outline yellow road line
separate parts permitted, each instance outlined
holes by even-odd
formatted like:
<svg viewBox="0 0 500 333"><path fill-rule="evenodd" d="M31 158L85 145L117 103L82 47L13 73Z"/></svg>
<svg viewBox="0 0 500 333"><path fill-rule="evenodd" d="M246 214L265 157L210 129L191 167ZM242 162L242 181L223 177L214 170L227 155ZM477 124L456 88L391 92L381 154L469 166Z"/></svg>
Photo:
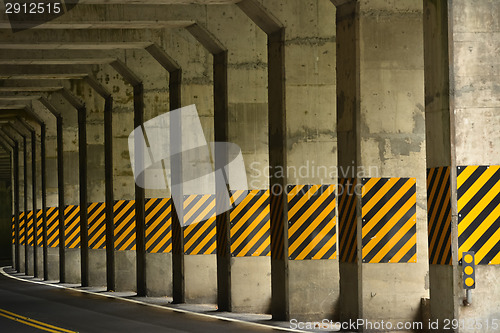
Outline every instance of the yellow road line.
<svg viewBox="0 0 500 333"><path fill-rule="evenodd" d="M75 333L77 332L58 327L45 323L23 316L16 314L6 310L0 309L0 316L13 320L17 322L27 325L49 332L62 333L60 332L71 333Z"/></svg>

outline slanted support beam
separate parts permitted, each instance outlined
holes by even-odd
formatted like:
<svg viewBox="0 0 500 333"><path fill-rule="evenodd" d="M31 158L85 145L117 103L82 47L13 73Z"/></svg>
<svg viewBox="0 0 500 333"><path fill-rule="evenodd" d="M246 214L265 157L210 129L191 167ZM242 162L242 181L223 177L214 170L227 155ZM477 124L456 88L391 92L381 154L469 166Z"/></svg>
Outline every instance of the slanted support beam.
<svg viewBox="0 0 500 333"><path fill-rule="evenodd" d="M89 282L88 259L89 255L88 248L88 222L87 213L88 207L87 190L87 151L86 128L86 114L87 114L85 105L66 89L61 90L61 95L77 110L78 126L79 159L79 190L80 212L80 234L81 240L80 244L81 256L81 284L83 288L89 286Z"/></svg>
<svg viewBox="0 0 500 333"><path fill-rule="evenodd" d="M106 258L106 282L108 291L115 291L115 263L114 240L114 213L113 209L114 205L113 180L113 97L94 77L89 76L84 79L105 101L104 110L104 147L105 169L105 202Z"/></svg>
<svg viewBox="0 0 500 333"><path fill-rule="evenodd" d="M285 27L256 0L244 0L236 4L262 30L267 34L268 74L268 118L269 152L269 165L272 171L278 168L287 169L287 142L286 119L285 86ZM271 288L272 292L271 311L274 320L286 321L290 320L289 301L288 238L288 214L286 189L287 183L287 176L279 176L273 172L270 177L270 209L271 261Z"/></svg>
<svg viewBox="0 0 500 333"><path fill-rule="evenodd" d="M217 291L218 307L220 311L232 311L231 278L230 220L229 211L220 212L216 209L217 214L216 219L217 263ZM219 50L213 57L214 93L214 136L215 142L221 143L229 141L228 127L229 123L228 98L228 88L227 71L228 55L227 50ZM220 144L215 144L215 170L223 170L228 163L228 155L227 146ZM230 191L229 184L224 184L216 181L216 207L226 207L227 203L226 200Z"/></svg>
<svg viewBox="0 0 500 333"><path fill-rule="evenodd" d="M46 217L47 209L47 197L46 193L47 189L46 172L46 124L41 124L41 176L42 198L42 230L43 262L43 280L49 280L48 269L48 258L47 225L47 215Z"/></svg>
<svg viewBox="0 0 500 333"><path fill-rule="evenodd" d="M27 192L28 186L27 181L27 143L26 136L22 133L21 133L14 127L9 122L8 127L12 130L22 138L23 146L23 173L24 177L23 182L23 188L24 192L23 196L24 214L23 218L24 222L25 253L24 257L25 261L24 264L25 274L28 274L28 228L27 221L28 223L27 216L28 211L27 209L28 201ZM4 132L11 140L16 141L14 136L10 133L5 130Z"/></svg>
<svg viewBox="0 0 500 333"><path fill-rule="evenodd" d="M15 246L14 250L15 260L15 268L18 273L20 270L20 252L19 217L19 146L17 141L12 140L5 134L3 129L0 129L0 138L6 142L13 150L13 165L14 183L13 185L14 191L13 195L14 207L15 239Z"/></svg>
<svg viewBox="0 0 500 333"><path fill-rule="evenodd" d="M136 239L136 264L137 295L143 297L147 295L146 272L146 259L145 236L145 189L137 185L136 181L134 190L135 196ZM134 101L134 128L143 126L144 120L144 93L143 84L139 77L133 73L121 60L117 60L109 64L133 87ZM134 143L135 147L134 151L135 165L136 170L141 170L144 163L143 151L140 147L140 142L137 137ZM139 182L142 184L145 182Z"/></svg>
<svg viewBox="0 0 500 333"><path fill-rule="evenodd" d="M105 98L104 117L104 129L105 173L105 193L106 227L106 272L107 290L111 291L115 290L115 268L114 241L114 214L113 210L114 204L113 179L113 100L112 96L110 95Z"/></svg>
<svg viewBox="0 0 500 333"><path fill-rule="evenodd" d="M32 172L31 170L32 176L31 180L32 186L32 216L33 220L32 224L33 242L33 271L34 277L38 277L38 264L37 237L38 233L37 222L37 197L36 193L37 189L36 184L36 168L37 164L36 157L36 131L28 124L22 119L18 118L20 123L26 130L30 132L31 136L31 150L32 166L31 164Z"/></svg>

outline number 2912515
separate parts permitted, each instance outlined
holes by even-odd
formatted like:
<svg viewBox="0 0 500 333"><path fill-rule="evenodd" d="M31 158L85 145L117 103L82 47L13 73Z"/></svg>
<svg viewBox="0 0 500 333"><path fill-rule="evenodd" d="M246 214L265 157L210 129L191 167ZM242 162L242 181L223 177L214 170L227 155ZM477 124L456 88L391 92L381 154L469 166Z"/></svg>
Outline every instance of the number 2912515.
<svg viewBox="0 0 500 333"><path fill-rule="evenodd" d="M5 13L8 14L59 14L62 10L61 3L45 3L39 2L41 3L31 2L5 2Z"/></svg>

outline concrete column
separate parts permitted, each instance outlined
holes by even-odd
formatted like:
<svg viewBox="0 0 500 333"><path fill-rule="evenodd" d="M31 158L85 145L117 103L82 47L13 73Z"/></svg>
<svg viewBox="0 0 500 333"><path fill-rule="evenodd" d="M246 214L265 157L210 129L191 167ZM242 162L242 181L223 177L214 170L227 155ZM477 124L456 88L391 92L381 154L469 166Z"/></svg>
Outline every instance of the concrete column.
<svg viewBox="0 0 500 333"><path fill-rule="evenodd" d="M497 281L500 272L499 225L498 201L500 196L500 136L498 129L500 124L498 90L499 68L497 52L500 43L496 37L500 31L495 15L500 9L498 2L460 0L443 2L424 1L425 16L426 122L428 139L427 158L429 193L429 226L430 280L431 295L430 304L432 320L438 322L441 331L445 320L455 319L464 324L454 331L461 332L495 332L500 310L496 301L500 293ZM475 287L472 291L472 302L466 304L461 263L462 252L474 251L476 256ZM444 218L431 218L437 214L444 214Z"/></svg>
<svg viewBox="0 0 500 333"><path fill-rule="evenodd" d="M219 141L226 141L237 144L241 149L245 163L249 190L264 191L269 187L265 172L268 162L268 138L264 129L267 128L267 83L266 34L259 29L251 19L235 6L231 6L222 11L216 7L207 7L208 19L207 26L228 49L227 69L228 83L228 109L227 138ZM219 255L225 265L229 265L229 272L225 270L222 280L219 276L219 309L236 312L270 313L271 293L269 244L262 252L236 251L237 246L243 248L248 245L255 250L259 248L252 244L263 244L269 233L260 234L255 229L256 236L243 240L234 238L228 245L229 249ZM248 227L262 225L262 216L256 216L240 220L239 223L247 223ZM236 220L232 220L227 229L226 237L235 236ZM260 211L262 206L249 206L247 211ZM269 224L262 227L268 230ZM262 205L269 209L268 203ZM233 38L235 34L241 38Z"/></svg>
<svg viewBox="0 0 500 333"><path fill-rule="evenodd" d="M47 212L46 210L47 222L47 246L45 250L47 251L47 261L44 265L44 278L48 280L59 280L59 249L57 245L58 239L58 174L57 151L57 124L56 117L41 102L33 103L33 108L35 113L39 114L47 125L46 130L45 148L46 154L46 185L47 191L46 202ZM45 104L49 102L44 99ZM52 107L49 103L47 107Z"/></svg>
<svg viewBox="0 0 500 333"><path fill-rule="evenodd" d="M314 192L315 185L332 185L332 190L337 182L335 170L337 164L335 76L335 7L327 1L315 0L289 0L284 7L278 2L265 3L266 8L285 25L285 33L286 119L287 156L286 163L287 184L286 192L290 192L289 197L288 217L289 259L288 266L290 319L307 320L338 319L339 277L335 207L335 202L330 202L332 197L326 193L325 186ZM312 195L299 210L296 206L291 206L294 190L304 186L312 185L313 190L303 191ZM313 208L315 204L320 206L307 212L304 207ZM271 172L279 173L276 169Z"/></svg>
<svg viewBox="0 0 500 333"><path fill-rule="evenodd" d="M421 299L428 296L428 267L426 202L425 143L422 3L417 2L351 1L337 7L337 107L339 183L348 179L358 182L354 192L357 207L354 220L357 237L357 260L340 264L340 284L341 292L340 315L342 320L363 318L371 322L384 320L394 325L398 322L422 320ZM369 325L358 329L370 331ZM341 227L340 240L345 231ZM340 210L339 215L347 213Z"/></svg>
<svg viewBox="0 0 500 333"><path fill-rule="evenodd" d="M106 237L107 226L106 222L107 206L104 206L106 189L105 180L106 164L105 166L104 129L104 117L106 112L112 112L105 109L105 101L102 95L112 99L108 92L94 79L88 78L86 82L82 80L76 81L72 83L72 92L84 102L87 108L86 123L87 175L88 223L88 282L89 286L105 286L107 282L106 274L107 270L106 261ZM113 271L113 265L110 265L110 271ZM114 290L114 286L110 286L109 290ZM110 251L112 253L112 246L113 242L111 242ZM111 212L113 207L113 203L111 199Z"/></svg>
<svg viewBox="0 0 500 333"><path fill-rule="evenodd" d="M23 184L25 179L24 172L24 157L22 139L18 138L10 132L8 128L4 127L1 131L5 139L13 143L14 149L17 153L14 157L14 168L17 163L17 174L14 173L15 182L17 185L17 193L15 193L14 202L15 207L14 210L16 212L18 228L19 246L19 254L18 252L19 263L17 271L20 273L26 273L26 241L24 213L24 188ZM17 181L15 180L17 175Z"/></svg>
<svg viewBox="0 0 500 333"><path fill-rule="evenodd" d="M61 113L62 117L58 126L58 140L63 140L58 143L58 147L62 142L63 169L59 170L58 164L58 172L62 171L62 175L64 180L64 193L59 192L59 201L58 205L60 212L62 207L67 216L60 214L59 219L60 226L59 231L59 246L60 256L59 260L60 268L60 278L61 282L70 283L81 283L81 270L80 245L78 240L79 236L75 236L78 231L74 229L69 229L72 218L75 214L70 214L72 209L79 209L79 181L78 128L78 117L76 109L66 100L58 94L52 94L49 102L55 106ZM67 234L71 230L71 234Z"/></svg>
<svg viewBox="0 0 500 333"><path fill-rule="evenodd" d="M177 105L184 106L195 104L197 109L206 142L214 142L214 134L213 77L213 62L212 55L192 36L185 30L175 34L166 34L167 38L160 44L161 48L168 51L169 55L178 62L179 68L182 68L182 84L180 94L175 95ZM196 254L186 254L186 246L177 241L179 236L176 232L182 232L184 237L184 230L175 230L173 225L172 232L173 246L178 245L184 248L172 248L173 263L174 302L199 303L215 304L217 300L217 265L215 250ZM183 186L183 193L184 197L188 195L215 193L215 187L209 187ZM192 179L190 168L183 168L182 173L183 179ZM212 235L206 235L203 239L209 241L212 245ZM184 219L181 211L177 212L182 224ZM187 133L184 126L182 134ZM172 197L180 194L172 193ZM171 94L170 98L175 98ZM183 141L183 146L187 143ZM173 218L172 223L176 223Z"/></svg>

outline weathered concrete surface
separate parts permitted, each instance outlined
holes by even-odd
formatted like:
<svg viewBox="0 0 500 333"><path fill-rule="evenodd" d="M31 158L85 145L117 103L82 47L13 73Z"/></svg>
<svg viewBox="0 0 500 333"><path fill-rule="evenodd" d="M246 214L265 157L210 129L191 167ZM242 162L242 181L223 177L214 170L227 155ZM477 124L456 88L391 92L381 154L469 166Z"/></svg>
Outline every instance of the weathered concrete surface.
<svg viewBox="0 0 500 333"><path fill-rule="evenodd" d="M359 318L376 321L385 320L393 322L414 320L421 317L420 308L421 298L429 296L427 278L428 270L427 243L425 136L423 57L422 4L415 2L394 2L382 1L358 2L351 8L347 8L341 22L343 28L337 29L337 37L343 41L354 40L356 47L341 50L341 60L351 64L357 78L352 78L353 72L339 75L338 81L341 86L338 94L344 98L344 105L339 122L345 134L339 137L339 148L342 140L355 139L354 151L348 152L344 147L338 158L348 165L350 156L359 168L365 168L365 175L357 177L416 177L417 191L417 262L405 264L365 264L358 260L358 272L360 279L358 299ZM361 243L360 238L361 220L358 214L358 248ZM344 141L341 146L346 147L349 143ZM356 309L350 309L351 315Z"/></svg>
<svg viewBox="0 0 500 333"><path fill-rule="evenodd" d="M451 105L454 116L455 137L451 137L455 144L456 160L456 165L500 165L500 89L498 83L500 79L500 64L498 56L500 27L496 15L500 10L500 3L495 1L485 1L477 2L466 0L453 1L452 15L450 23L453 32L452 55L451 90L455 92ZM500 291L498 280L500 273L500 266L476 266L476 288L472 293L472 305L468 307L459 306L459 320L476 320L482 322L483 327L471 330L461 329L460 332L494 332L495 330L491 325L493 319L500 321ZM459 291L456 301L459 305L463 296L461 273L456 287ZM484 327L489 319L490 327Z"/></svg>
<svg viewBox="0 0 500 333"><path fill-rule="evenodd" d="M14 250L11 251L11 245L13 244L12 233L12 211L13 213L10 187L8 188L6 182L2 181L0 183L0 195L2 199L0 203L0 257L4 260L10 260L13 256Z"/></svg>
<svg viewBox="0 0 500 333"><path fill-rule="evenodd" d="M106 249L89 249L89 266L88 270L89 274L89 286L106 286Z"/></svg>
<svg viewBox="0 0 500 333"><path fill-rule="evenodd" d="M80 249L76 248L72 249L66 248L65 251L65 271L66 283L78 284L81 283L81 264Z"/></svg>
<svg viewBox="0 0 500 333"><path fill-rule="evenodd" d="M285 26L286 118L287 138L287 181L289 185L304 184L336 184L337 180L335 169L337 162L336 116L336 70L335 60L336 48L335 25L335 7L327 1L307 1L295 0L287 2L285 6L279 2L265 2L264 6ZM333 318L337 317L336 308L340 293L338 259L289 262L289 302L291 318L314 319Z"/></svg>
<svg viewBox="0 0 500 333"><path fill-rule="evenodd" d="M24 246L20 246L19 250L20 256L20 267L16 270L21 273L25 273L25 248Z"/></svg>
<svg viewBox="0 0 500 333"><path fill-rule="evenodd" d="M452 165L451 118L450 112L449 79L448 28L448 10L445 2L433 1L424 1L424 52L425 74L425 115L427 143L426 148L427 168L432 168ZM454 261L453 266L447 265L429 265L430 308L431 320L444 322L444 320L457 317L457 309L459 305L454 296L455 291L454 282L457 277L456 273L460 268ZM453 249L457 246L457 238L452 239ZM456 218L454 222L456 226Z"/></svg>
<svg viewBox="0 0 500 333"><path fill-rule="evenodd" d="M335 266L331 260L295 260L289 262L290 286L292 292L290 294L290 311L295 319L302 321L320 321L324 319L337 319L339 307L339 295L338 262Z"/></svg>
<svg viewBox="0 0 500 333"><path fill-rule="evenodd" d="M136 258L135 251L115 251L115 285L116 291L136 291Z"/></svg>
<svg viewBox="0 0 500 333"><path fill-rule="evenodd" d="M11 254L12 262L12 266L17 272L18 268L15 265L15 247L14 243L11 247L12 255Z"/></svg>
<svg viewBox="0 0 500 333"><path fill-rule="evenodd" d="M450 319L454 318L454 313L455 309L453 291L453 275L456 269L458 269L450 265L429 265L430 300L430 306L431 320L434 321L438 320L443 323L445 319Z"/></svg>
<svg viewBox="0 0 500 333"><path fill-rule="evenodd" d="M28 270L26 273L26 275L30 276L34 276L34 263L33 248L32 246L28 246Z"/></svg>
<svg viewBox="0 0 500 333"><path fill-rule="evenodd" d="M43 260L43 247L37 247L37 273L36 277L41 278L43 278L44 274L43 265L44 261Z"/></svg>
<svg viewBox="0 0 500 333"><path fill-rule="evenodd" d="M217 301L217 290L216 267L216 255L187 255L184 257L185 283L185 293L186 303L215 304Z"/></svg>
<svg viewBox="0 0 500 333"><path fill-rule="evenodd" d="M172 253L146 253L146 274L147 296L153 297L172 296Z"/></svg>
<svg viewBox="0 0 500 333"><path fill-rule="evenodd" d="M57 247L54 248L50 247L48 249L47 247L48 267L48 279L51 280L59 280L59 248Z"/></svg>
<svg viewBox="0 0 500 333"><path fill-rule="evenodd" d="M271 284L270 261L270 257L244 257L234 258L231 259L231 275L232 311L246 313L270 313L271 299Z"/></svg>
<svg viewBox="0 0 500 333"><path fill-rule="evenodd" d="M496 265L489 266L481 265L476 265L476 287L472 292L472 304L469 306L460 306L460 320L464 320L466 323L475 320L476 324L473 329L467 327L459 332L494 332L499 330L494 328L494 323L500 323L500 305L498 301L500 293L500 286L498 282L498 277L500 273L500 268ZM465 291L462 291L462 295L457 301L462 301L465 297ZM462 288L462 279L459 279L457 288ZM478 326L480 324L483 326Z"/></svg>

